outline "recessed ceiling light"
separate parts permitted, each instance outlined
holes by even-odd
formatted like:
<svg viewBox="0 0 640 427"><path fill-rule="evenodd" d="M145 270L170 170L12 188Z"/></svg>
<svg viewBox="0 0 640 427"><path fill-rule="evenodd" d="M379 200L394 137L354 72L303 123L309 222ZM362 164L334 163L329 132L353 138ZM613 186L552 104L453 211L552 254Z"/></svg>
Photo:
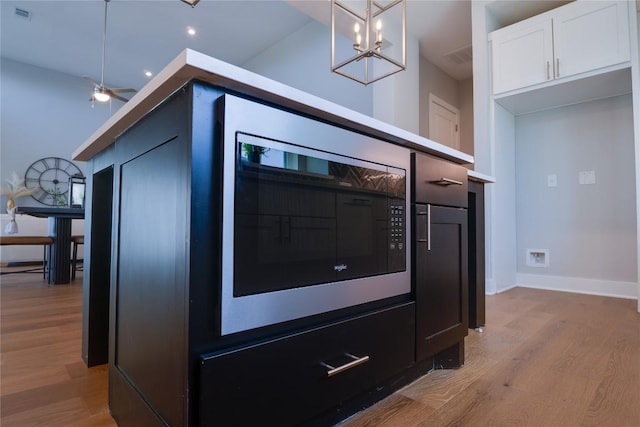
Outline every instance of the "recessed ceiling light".
<svg viewBox="0 0 640 427"><path fill-rule="evenodd" d="M192 27L187 27L187 33L192 36L194 36L196 34L196 30Z"/></svg>
<svg viewBox="0 0 640 427"><path fill-rule="evenodd" d="M147 70L145 70L144 73L146 77L150 77L154 74L151 71Z"/></svg>

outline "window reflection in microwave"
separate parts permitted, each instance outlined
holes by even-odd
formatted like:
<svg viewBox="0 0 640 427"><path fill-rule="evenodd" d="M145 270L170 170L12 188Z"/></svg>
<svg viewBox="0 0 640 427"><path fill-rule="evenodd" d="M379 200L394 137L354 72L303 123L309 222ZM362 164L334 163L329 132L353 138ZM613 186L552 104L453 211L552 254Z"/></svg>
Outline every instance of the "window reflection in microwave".
<svg viewBox="0 0 640 427"><path fill-rule="evenodd" d="M313 157L284 151L269 147L254 144L240 143L242 160L253 163L283 169L312 173L322 175L329 175L329 164L328 160Z"/></svg>

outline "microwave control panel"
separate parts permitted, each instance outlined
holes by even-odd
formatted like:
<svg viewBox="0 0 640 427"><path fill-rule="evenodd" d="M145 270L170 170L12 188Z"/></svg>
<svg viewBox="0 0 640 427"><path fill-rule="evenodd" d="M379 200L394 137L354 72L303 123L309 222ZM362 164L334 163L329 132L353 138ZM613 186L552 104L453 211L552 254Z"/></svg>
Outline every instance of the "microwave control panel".
<svg viewBox="0 0 640 427"><path fill-rule="evenodd" d="M390 228L389 251L404 251L405 247L405 207L401 204L390 204Z"/></svg>

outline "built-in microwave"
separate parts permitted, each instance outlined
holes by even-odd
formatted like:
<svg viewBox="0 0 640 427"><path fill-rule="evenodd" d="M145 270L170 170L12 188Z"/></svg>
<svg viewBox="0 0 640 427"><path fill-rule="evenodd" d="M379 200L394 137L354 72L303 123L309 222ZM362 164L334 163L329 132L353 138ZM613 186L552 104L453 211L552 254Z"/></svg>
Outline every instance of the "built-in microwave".
<svg viewBox="0 0 640 427"><path fill-rule="evenodd" d="M223 211L221 311L221 334L226 335L410 293L410 255L406 237L409 229L407 173L411 162L408 149L293 113L226 94L221 101L223 114Z"/></svg>

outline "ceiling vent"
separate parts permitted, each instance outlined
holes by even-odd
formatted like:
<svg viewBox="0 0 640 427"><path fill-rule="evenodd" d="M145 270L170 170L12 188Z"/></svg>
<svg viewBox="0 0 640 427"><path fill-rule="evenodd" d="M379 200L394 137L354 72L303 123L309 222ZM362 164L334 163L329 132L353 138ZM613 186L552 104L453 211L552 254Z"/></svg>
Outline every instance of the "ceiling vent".
<svg viewBox="0 0 640 427"><path fill-rule="evenodd" d="M443 55L446 59L458 65L462 65L471 62L473 57L472 52L472 45L467 46L450 52Z"/></svg>
<svg viewBox="0 0 640 427"><path fill-rule="evenodd" d="M31 12L27 10L16 7L15 10L15 15L18 17L28 20L30 20L31 16Z"/></svg>

